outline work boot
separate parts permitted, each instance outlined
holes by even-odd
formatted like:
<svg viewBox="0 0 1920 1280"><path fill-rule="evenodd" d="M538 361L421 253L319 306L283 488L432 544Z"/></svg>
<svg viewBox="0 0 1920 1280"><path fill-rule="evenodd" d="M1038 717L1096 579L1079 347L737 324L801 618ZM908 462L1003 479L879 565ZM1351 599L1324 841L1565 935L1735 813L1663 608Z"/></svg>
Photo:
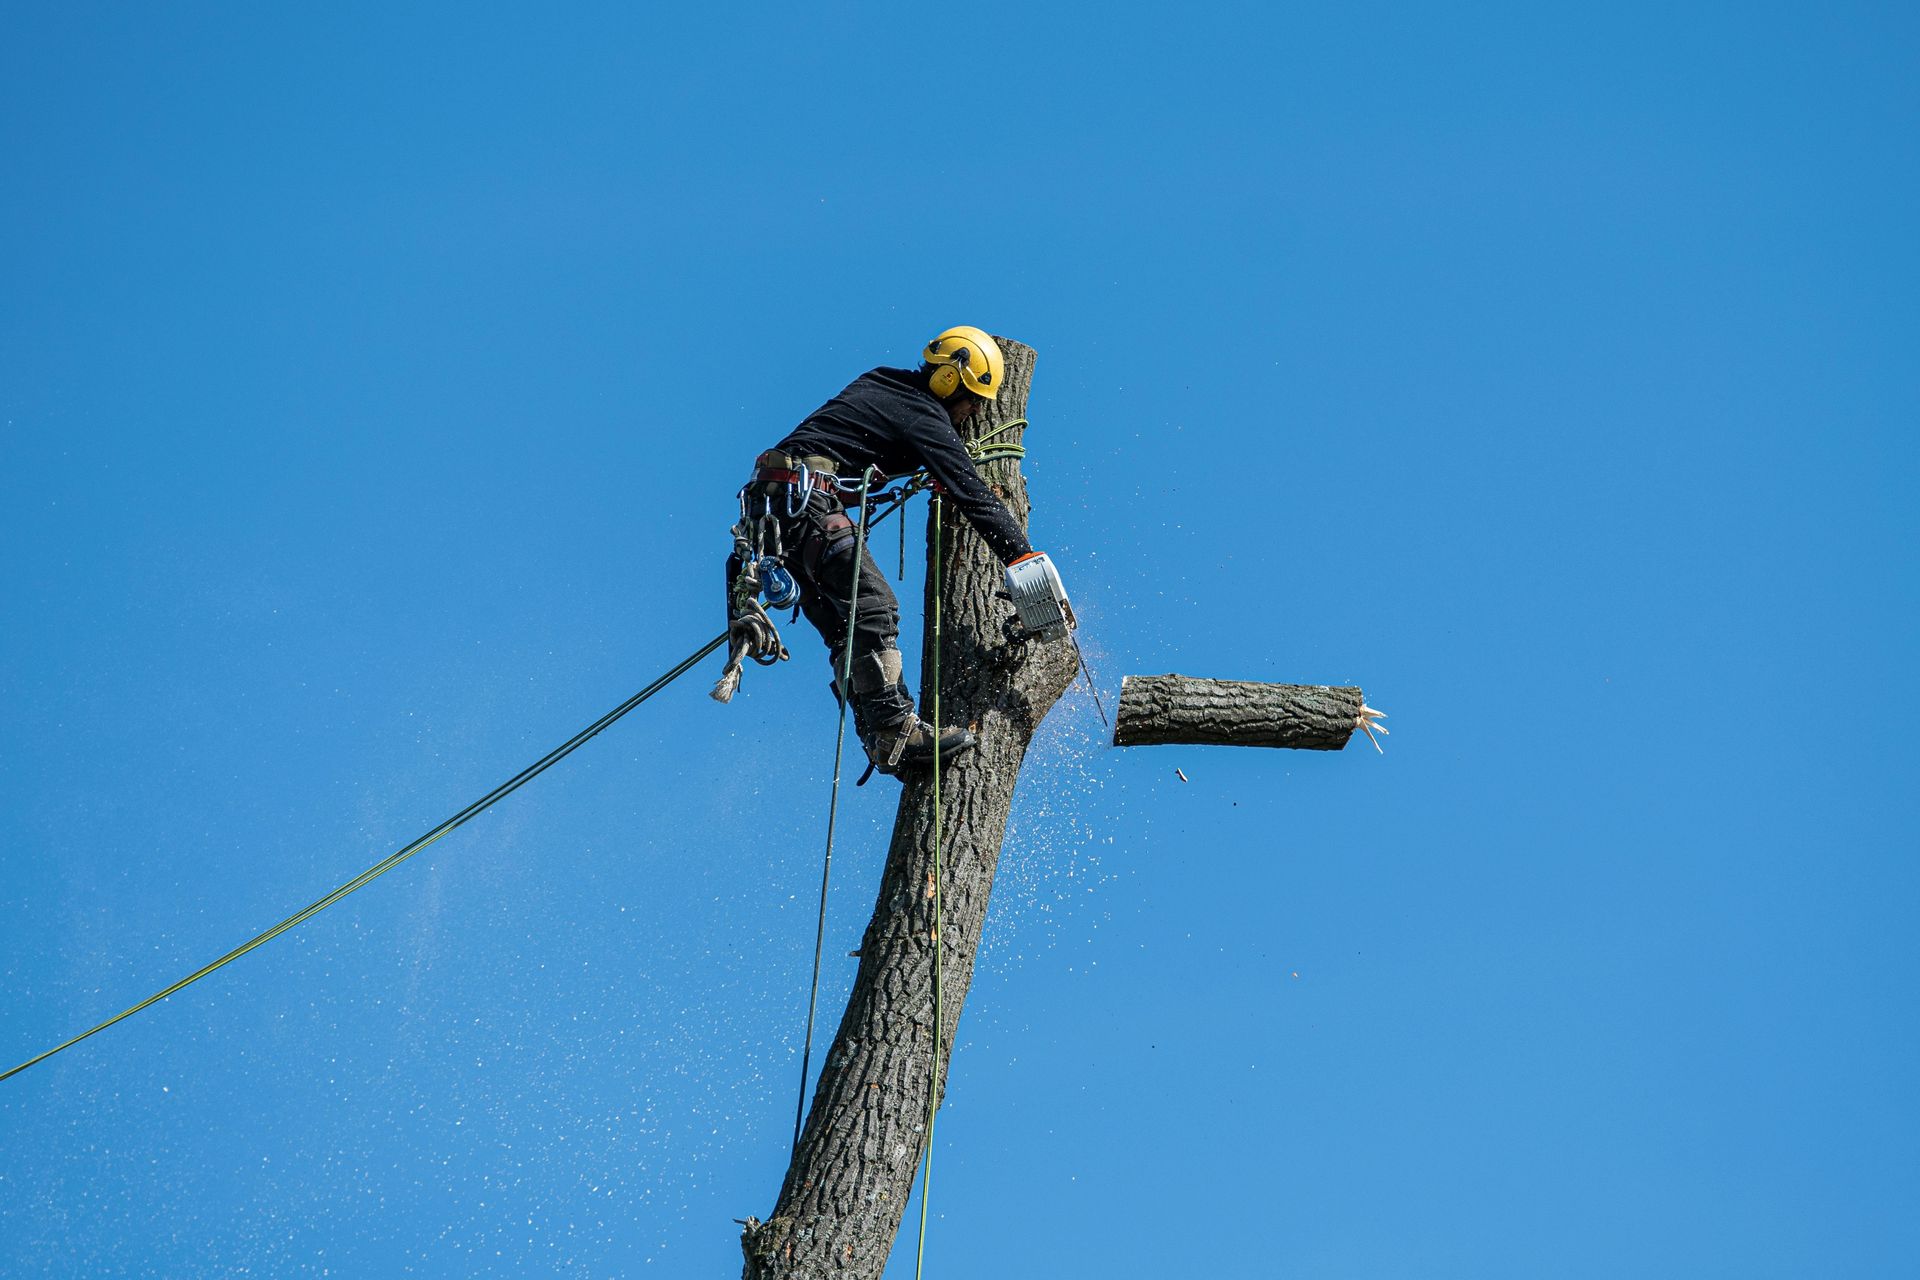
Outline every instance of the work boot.
<svg viewBox="0 0 1920 1280"><path fill-rule="evenodd" d="M853 695L851 701L857 733L875 769L893 775L903 768L931 765L937 747L943 761L976 745L971 731L960 727L935 728L917 717L911 695L900 678L902 663L900 652L888 649L858 658L853 662Z"/></svg>
<svg viewBox="0 0 1920 1280"><path fill-rule="evenodd" d="M862 735L862 741L876 769L893 775L905 768L932 765L936 752L944 762L975 746L977 741L969 729L954 726L937 729L910 712L903 720Z"/></svg>

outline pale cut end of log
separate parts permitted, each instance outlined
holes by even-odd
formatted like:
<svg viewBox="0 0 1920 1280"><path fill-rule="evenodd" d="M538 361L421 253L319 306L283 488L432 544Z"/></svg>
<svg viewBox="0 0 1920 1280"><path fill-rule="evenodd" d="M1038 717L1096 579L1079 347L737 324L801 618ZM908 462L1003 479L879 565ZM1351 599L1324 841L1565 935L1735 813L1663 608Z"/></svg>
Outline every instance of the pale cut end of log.
<svg viewBox="0 0 1920 1280"><path fill-rule="evenodd" d="M1180 745L1226 745L1318 750L1342 750L1367 712L1361 688L1237 681L1169 675L1123 677L1114 735L1115 746Z"/></svg>

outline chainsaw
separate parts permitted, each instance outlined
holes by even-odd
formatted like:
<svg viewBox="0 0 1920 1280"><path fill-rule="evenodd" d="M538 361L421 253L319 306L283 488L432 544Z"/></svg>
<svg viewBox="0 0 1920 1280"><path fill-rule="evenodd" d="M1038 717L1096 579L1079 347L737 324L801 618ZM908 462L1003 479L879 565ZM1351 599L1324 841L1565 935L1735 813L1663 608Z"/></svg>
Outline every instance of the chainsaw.
<svg viewBox="0 0 1920 1280"><path fill-rule="evenodd" d="M1049 640L1065 638L1069 631L1077 628L1077 621L1059 573L1050 558L1044 552L1033 552L1012 562L1006 569L1006 588L1022 627L1035 638Z"/></svg>

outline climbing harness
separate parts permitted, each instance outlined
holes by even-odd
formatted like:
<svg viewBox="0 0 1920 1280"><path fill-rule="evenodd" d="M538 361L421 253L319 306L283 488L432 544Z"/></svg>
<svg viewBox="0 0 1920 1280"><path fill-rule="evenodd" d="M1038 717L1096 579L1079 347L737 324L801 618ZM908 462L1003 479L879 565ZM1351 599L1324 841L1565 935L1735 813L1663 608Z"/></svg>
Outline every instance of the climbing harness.
<svg viewBox="0 0 1920 1280"><path fill-rule="evenodd" d="M786 548L782 521L793 521L805 513L815 493L833 491L843 498L861 494L863 509L876 471L870 467L858 482L833 473L838 464L825 456L795 457L769 450L756 458L753 476L737 493L739 517L732 529L733 559L740 567L728 588L730 650L727 665L709 695L717 701L729 703L739 687L747 658L767 666L791 657L766 610L793 609L791 619L798 616L802 590L786 558L802 548Z"/></svg>
<svg viewBox="0 0 1920 1280"><path fill-rule="evenodd" d="M566 757L687 672L728 641L725 633L712 639L660 677L493 790L346 883L233 950L128 1009L0 1074L1 1082L171 996L299 924L381 876L482 813Z"/></svg>
<svg viewBox="0 0 1920 1280"><path fill-rule="evenodd" d="M791 657L766 609L792 608L797 617L800 599L799 584L784 562L786 552L780 520L774 517L776 493L787 520L804 511L814 491L816 475L810 462L772 452L757 459L755 477L738 492L739 518L732 528L732 560L741 567L728 586L728 661L709 695L718 702L729 703L739 687L746 659L768 666Z"/></svg>
<svg viewBox="0 0 1920 1280"><path fill-rule="evenodd" d="M739 687L747 658L765 666L790 658L766 609L799 608L799 590L786 559L799 548L786 548L780 520L792 520L804 513L814 493L833 489L843 498L861 495L864 525L873 526L901 510L918 493L936 487L923 469L902 478L898 487L873 489L873 481L889 486L893 480L870 468L858 480L837 474L838 461L821 455L794 456L772 449L757 456L752 479L737 492L739 517L732 529L734 556L742 567L729 588L729 658L710 694L717 702L729 703ZM966 450L976 463L1025 457L1025 446L1012 442L991 443L995 438L1028 422L1018 417L969 443ZM906 575L905 521L901 522L899 577ZM863 787L875 770L871 761L854 785Z"/></svg>

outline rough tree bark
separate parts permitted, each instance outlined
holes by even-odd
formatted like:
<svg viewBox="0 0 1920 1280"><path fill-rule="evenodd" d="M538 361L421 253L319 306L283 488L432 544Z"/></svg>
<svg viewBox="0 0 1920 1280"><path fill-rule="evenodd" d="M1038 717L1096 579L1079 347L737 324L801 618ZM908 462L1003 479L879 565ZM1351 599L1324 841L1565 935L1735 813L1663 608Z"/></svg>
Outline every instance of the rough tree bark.
<svg viewBox="0 0 1920 1280"><path fill-rule="evenodd" d="M1178 744L1249 746L1326 750L1342 750L1357 727L1364 702L1360 688L1231 681L1171 675L1124 677L1114 732L1115 746Z"/></svg>
<svg viewBox="0 0 1920 1280"><path fill-rule="evenodd" d="M943 1095L954 1034L970 982L1019 769L1039 723L1069 685L1077 668L1069 643L1009 644L1002 565L949 509L944 516L940 575L942 720L972 725L980 745L943 766L941 796L935 797L930 771L915 771L904 782L890 848L847 1009L825 1059L798 1148L768 1221L747 1220L742 1240L747 1280L837 1276L878 1277L883 1271L920 1161L927 1127L934 1013L933 956L934 810L943 805L943 935L937 941L944 968L938 1080ZM1001 338L1007 378L997 401L962 427L962 437L1019 443L1025 427L1001 428L1024 415L1036 353L1020 344ZM982 473L1024 527L1031 509L1016 461L984 463ZM926 604L929 622L922 657L922 711L932 716L934 574L929 571Z"/></svg>

